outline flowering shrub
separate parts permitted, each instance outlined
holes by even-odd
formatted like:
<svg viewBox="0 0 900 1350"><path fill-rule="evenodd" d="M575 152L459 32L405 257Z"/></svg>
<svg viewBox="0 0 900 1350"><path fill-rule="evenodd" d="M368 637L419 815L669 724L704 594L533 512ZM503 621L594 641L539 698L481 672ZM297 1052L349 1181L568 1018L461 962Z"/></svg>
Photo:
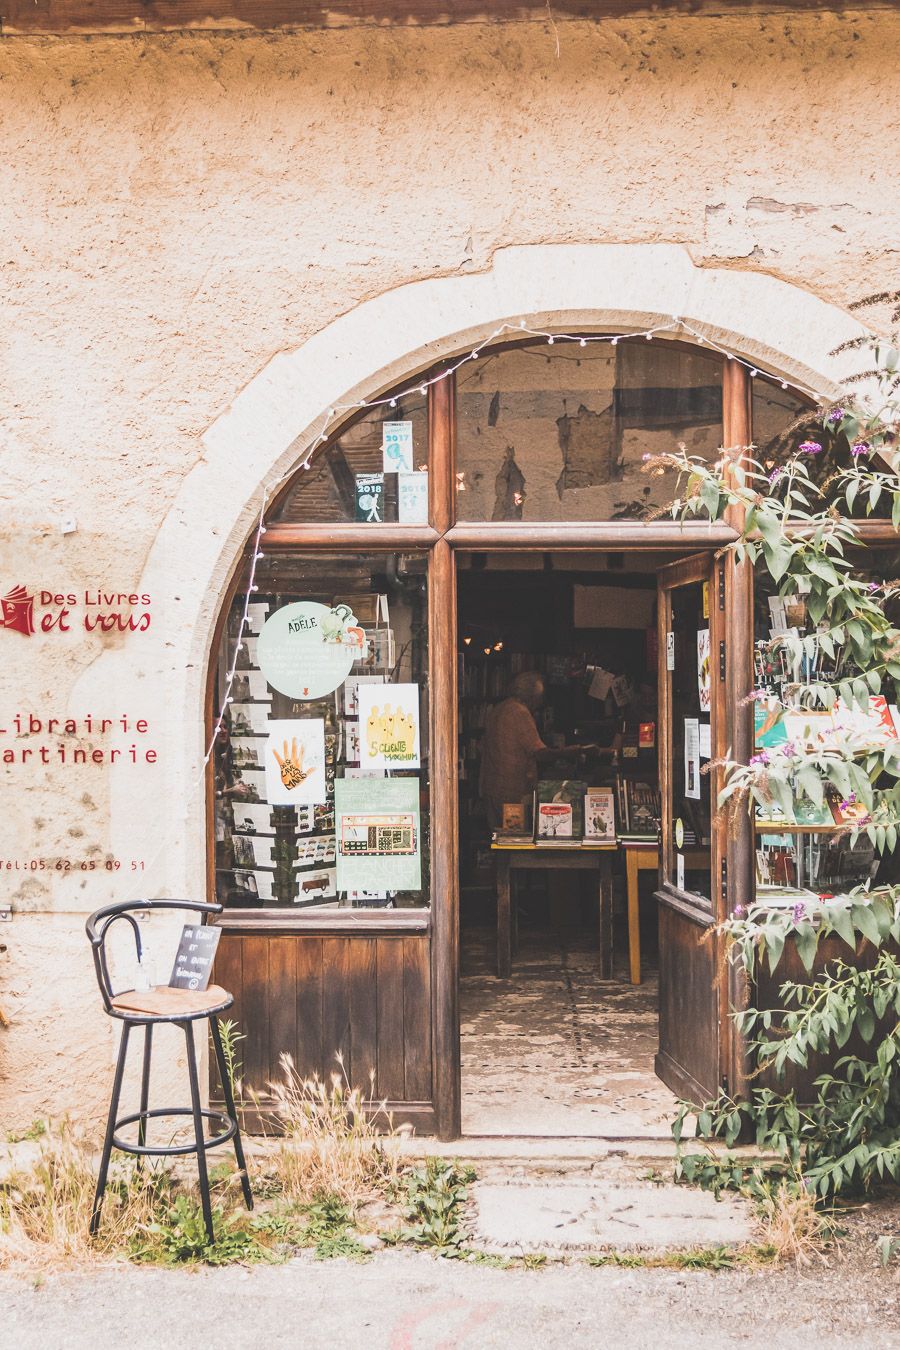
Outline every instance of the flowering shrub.
<svg viewBox="0 0 900 1350"><path fill-rule="evenodd" d="M723 453L714 465L681 453L664 457L668 467L680 470L683 489L672 510L676 517L722 519L735 506L743 523L732 552L763 570L786 600L802 595L813 632L803 637L795 629L771 638L770 654L782 649L794 681L782 685L776 720L798 710L832 712L833 737L793 736L776 747L757 749L746 764L727 759L719 806L732 814L777 806L792 820L791 807L804 798L819 808L831 797L854 816L844 829L853 844L864 833L879 856L896 850L900 825L900 740L876 735L852 713L868 710L871 696L900 687L900 633L884 612L900 581L871 582L857 575L851 554L859 544L857 517L887 507L895 531L900 525L900 477L895 442L900 413L900 351L876 345L871 376L878 391L877 409L862 412L852 397L819 413L819 429L779 465L747 459L744 446ZM700 1136L723 1136L729 1145L751 1130L759 1147L779 1153L783 1172L824 1198L849 1188L867 1189L882 1179L900 1177L900 887L867 883L842 896L821 896L778 910L754 903L738 907L722 927L732 956L751 980L767 967L774 974L790 940L811 979L781 983L779 1010L751 1007L732 1013L746 1037L754 1072L746 1100L723 1097L703 1107L684 1104L672 1130L680 1141L687 1116L696 1115ZM763 1070L780 1079L791 1065L808 1070L815 1056L829 1056L830 1068L815 1079L810 1104L756 1081ZM847 957L816 962L822 938L834 938L846 948ZM819 651L834 663L834 679L813 675ZM821 458L836 466L823 482L816 482L810 468ZM698 1177L703 1171L696 1159L684 1172Z"/></svg>

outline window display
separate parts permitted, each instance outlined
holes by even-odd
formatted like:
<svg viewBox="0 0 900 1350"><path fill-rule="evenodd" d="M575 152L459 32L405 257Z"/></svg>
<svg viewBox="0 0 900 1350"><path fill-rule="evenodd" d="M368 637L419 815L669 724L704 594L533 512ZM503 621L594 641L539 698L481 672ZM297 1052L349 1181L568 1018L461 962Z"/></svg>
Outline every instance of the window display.
<svg viewBox="0 0 900 1350"><path fill-rule="evenodd" d="M845 643L818 639L819 627L811 620L802 590L783 586L784 594L777 593L768 578L758 578L755 603L754 694L755 755L764 766L780 755L791 755L796 751L829 751L841 737L857 737L873 744L889 744L900 738L900 716L894 679L885 675L882 693L869 695L867 708L845 708L838 697L831 707L800 707L798 689L810 677L823 689L855 673ZM755 853L757 900L772 905L795 903L799 899L840 894L868 881L892 880L896 862L892 854L878 855L866 832L867 816L848 786L846 794L831 786L820 803L813 802L794 784L789 800L773 793L771 801L755 804ZM880 577L893 573L895 558L871 553L874 569L860 570L876 588L884 584Z"/></svg>
<svg viewBox="0 0 900 1350"><path fill-rule="evenodd" d="M259 598L249 607L246 625L236 601L227 623L219 659L218 697L224 700L229 669L236 671L216 749L216 894L227 908L416 907L428 904L427 559L414 555L355 556L275 554L260 560L256 574Z"/></svg>
<svg viewBox="0 0 900 1350"><path fill-rule="evenodd" d="M428 442L426 398L420 391L405 392L391 402L390 397L347 424L314 459L308 470L298 476L269 518L272 523L309 522L349 522L374 525L387 523L428 524Z"/></svg>

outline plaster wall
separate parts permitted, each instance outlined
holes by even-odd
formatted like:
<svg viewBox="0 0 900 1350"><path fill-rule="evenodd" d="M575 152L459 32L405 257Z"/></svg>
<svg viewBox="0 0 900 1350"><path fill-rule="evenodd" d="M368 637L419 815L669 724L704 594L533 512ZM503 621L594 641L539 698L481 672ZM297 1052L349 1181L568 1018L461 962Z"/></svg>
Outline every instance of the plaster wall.
<svg viewBox="0 0 900 1350"><path fill-rule="evenodd" d="M539 311L547 323L676 312L674 296L697 295L735 343L796 365L803 378L833 392L842 369L826 352L857 327L842 318L853 299L897 282L897 203L890 198L900 28L889 13L556 25L534 25L259 35L9 40L0 45L0 109L6 153L0 166L2 460L0 464L0 587L75 596L68 631L0 632L0 751L14 745L18 762L2 765L0 904L13 904L13 922L0 928L0 1003L12 1025L0 1031L0 1124L19 1128L40 1112L101 1114L111 1078L111 1034L91 986L82 915L114 898L204 891L201 694L210 630L229 571L258 509L260 487L288 468L323 409L349 389L361 396L490 330L496 319ZM49 716L81 718L75 747L157 750L152 765L39 762ZM82 624L96 590L151 595L152 626L144 633L88 633ZM148 731L88 732L85 714L147 720ZM17 733L14 714L39 719L42 731Z"/></svg>

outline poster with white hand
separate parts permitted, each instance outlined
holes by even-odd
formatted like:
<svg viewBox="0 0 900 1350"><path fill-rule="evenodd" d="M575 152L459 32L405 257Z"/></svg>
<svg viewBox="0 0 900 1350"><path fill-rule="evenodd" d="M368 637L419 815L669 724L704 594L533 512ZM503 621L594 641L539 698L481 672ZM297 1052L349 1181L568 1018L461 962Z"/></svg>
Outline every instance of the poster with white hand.
<svg viewBox="0 0 900 1350"><path fill-rule="evenodd" d="M415 768L420 767L420 706L419 685L412 683L404 684L360 685L358 689L360 744L360 765L363 770Z"/></svg>
<svg viewBox="0 0 900 1350"><path fill-rule="evenodd" d="M265 755L266 799L270 805L297 805L324 804L327 799L325 764L324 720L320 719L272 719L267 724L268 736Z"/></svg>

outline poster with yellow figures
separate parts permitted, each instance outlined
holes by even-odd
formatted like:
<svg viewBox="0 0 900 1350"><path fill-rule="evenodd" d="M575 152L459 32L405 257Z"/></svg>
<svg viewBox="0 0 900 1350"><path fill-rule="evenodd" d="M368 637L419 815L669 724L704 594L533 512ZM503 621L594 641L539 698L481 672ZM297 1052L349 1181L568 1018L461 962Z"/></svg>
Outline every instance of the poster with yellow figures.
<svg viewBox="0 0 900 1350"><path fill-rule="evenodd" d="M358 690L360 741L360 766L362 770L411 769L420 767L420 697L418 684L360 685Z"/></svg>

